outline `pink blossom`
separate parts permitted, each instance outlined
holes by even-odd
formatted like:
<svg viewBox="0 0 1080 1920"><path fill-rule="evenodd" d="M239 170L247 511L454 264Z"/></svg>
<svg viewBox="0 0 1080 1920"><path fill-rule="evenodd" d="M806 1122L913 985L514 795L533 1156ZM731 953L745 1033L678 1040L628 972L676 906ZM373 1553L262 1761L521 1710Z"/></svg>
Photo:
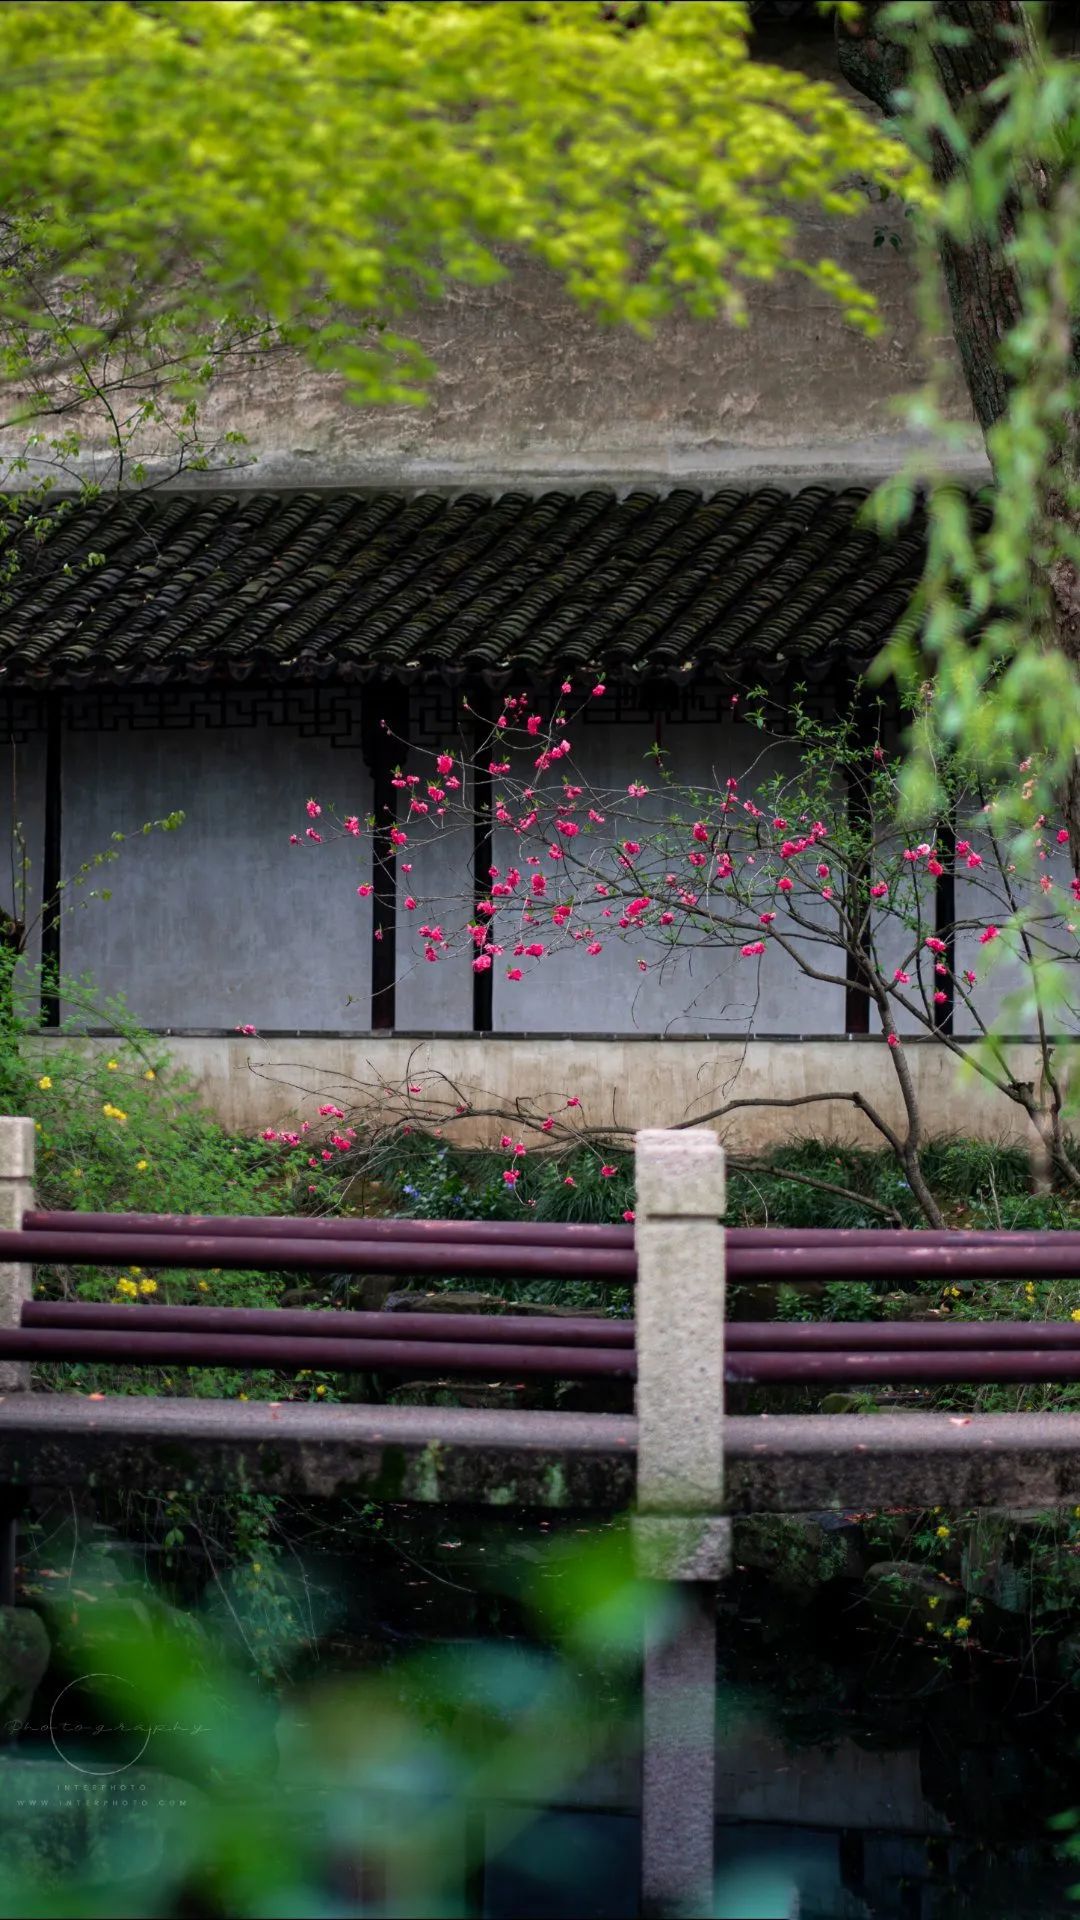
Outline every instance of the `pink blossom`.
<svg viewBox="0 0 1080 1920"><path fill-rule="evenodd" d="M570 681L564 681L561 685L560 691L564 694L569 694L572 690Z"/></svg>
<svg viewBox="0 0 1080 1920"><path fill-rule="evenodd" d="M930 858L927 863L927 873L933 877L941 877L944 871L942 864L935 858Z"/></svg>
<svg viewBox="0 0 1080 1920"><path fill-rule="evenodd" d="M880 762L884 760L885 756L883 748L879 745L874 747L872 756L875 761Z"/></svg>
<svg viewBox="0 0 1080 1920"><path fill-rule="evenodd" d="M507 980L514 982L520 981L523 976L521 967L513 967L507 970L506 975Z"/></svg>
<svg viewBox="0 0 1080 1920"><path fill-rule="evenodd" d="M965 856L970 850L970 843L965 840L956 841L956 846L955 851L958 856Z"/></svg>
<svg viewBox="0 0 1080 1920"><path fill-rule="evenodd" d="M765 950L765 942L760 940L741 946L741 953L743 957L751 957L763 954Z"/></svg>
<svg viewBox="0 0 1080 1920"><path fill-rule="evenodd" d="M891 1032L887 1036L887 1043L892 1048L898 1047L900 1043L898 1037L895 1033Z"/></svg>
<svg viewBox="0 0 1080 1920"><path fill-rule="evenodd" d="M257 1029L255 1025L251 1024L245 1024L236 1026L235 1031L246 1037L255 1037L257 1033Z"/></svg>
<svg viewBox="0 0 1080 1920"><path fill-rule="evenodd" d="M935 964L935 974L947 977L949 970L947 965L940 961Z"/></svg>
<svg viewBox="0 0 1080 1920"><path fill-rule="evenodd" d="M482 953L476 957L472 963L473 970L477 972L482 972L490 969L492 965L492 958L490 954L486 953Z"/></svg>
<svg viewBox="0 0 1080 1920"><path fill-rule="evenodd" d="M405 831L396 827L392 827L389 836L391 843L395 846L402 846L408 844L408 836Z"/></svg>
<svg viewBox="0 0 1080 1920"><path fill-rule="evenodd" d="M927 948L932 952L936 954L944 954L947 950L946 943L939 938L932 936L927 936L924 943Z"/></svg>
<svg viewBox="0 0 1080 1920"><path fill-rule="evenodd" d="M672 924L675 918L674 914L669 910L664 912L660 915L659 924L665 926Z"/></svg>
<svg viewBox="0 0 1080 1920"><path fill-rule="evenodd" d="M906 985L910 983L910 977L908 973L901 968L897 968L894 972L893 979L895 983Z"/></svg>
<svg viewBox="0 0 1080 1920"><path fill-rule="evenodd" d="M1069 838L1069 834L1067 828L1062 828L1057 831L1056 838L1057 844L1062 845L1068 844Z"/></svg>
<svg viewBox="0 0 1080 1920"><path fill-rule="evenodd" d="M641 853L641 845L635 841L627 840L622 843L623 849L628 855L635 856Z"/></svg>
<svg viewBox="0 0 1080 1920"><path fill-rule="evenodd" d="M313 819L321 815L322 808L314 799L310 798L306 804L306 811L309 817Z"/></svg>
<svg viewBox="0 0 1080 1920"><path fill-rule="evenodd" d="M343 824L344 830L348 833L354 836L359 836L360 832L360 822L358 816L349 816L344 819Z"/></svg>
<svg viewBox="0 0 1080 1920"><path fill-rule="evenodd" d="M623 1211L622 1218L624 1222L631 1223L635 1220L635 1214L634 1210L628 1208Z"/></svg>
<svg viewBox="0 0 1080 1920"><path fill-rule="evenodd" d="M277 1137L276 1131L272 1128L267 1128L261 1132L260 1137L264 1140L270 1142L275 1141Z"/></svg>
<svg viewBox="0 0 1080 1920"><path fill-rule="evenodd" d="M344 1111L329 1103L319 1106L318 1111L320 1117L344 1118Z"/></svg>
<svg viewBox="0 0 1080 1920"><path fill-rule="evenodd" d="M983 863L981 855L974 851L968 854L966 864L969 869L981 867Z"/></svg>
<svg viewBox="0 0 1080 1920"><path fill-rule="evenodd" d="M528 716L526 723L528 733L535 736L539 731L541 724L541 716L537 714L533 714Z"/></svg>
<svg viewBox="0 0 1080 1920"><path fill-rule="evenodd" d="M777 883L779 891L788 895L793 889L794 884L790 877L784 876Z"/></svg>
<svg viewBox="0 0 1080 1920"><path fill-rule="evenodd" d="M424 951L424 956L426 961L430 963L437 963L439 957L435 948L430 945L426 945Z"/></svg>
<svg viewBox="0 0 1080 1920"><path fill-rule="evenodd" d="M601 682L594 685L591 691L593 697L599 697L603 695L605 691L605 684Z"/></svg>
<svg viewBox="0 0 1080 1920"><path fill-rule="evenodd" d="M308 828L306 831L306 838L315 843L322 843L322 836L315 828Z"/></svg>
<svg viewBox="0 0 1080 1920"><path fill-rule="evenodd" d="M580 1097L576 1096L569 1096L566 1101L566 1106L571 1108L576 1107L580 1107L581 1103Z"/></svg>
<svg viewBox="0 0 1080 1920"><path fill-rule="evenodd" d="M925 842L919 844L916 848L916 854L921 858L929 856L932 850L930 844Z"/></svg>
<svg viewBox="0 0 1080 1920"><path fill-rule="evenodd" d="M941 990L936 990L933 996L934 1003L942 1004L947 1002L947 994Z"/></svg>
<svg viewBox="0 0 1080 1920"><path fill-rule="evenodd" d="M650 789L644 784L637 782L633 782L628 785L627 791L629 796L637 798L646 796Z"/></svg>
<svg viewBox="0 0 1080 1920"><path fill-rule="evenodd" d="M590 821L596 824L604 824L607 817L592 808L588 809L588 817Z"/></svg>
<svg viewBox="0 0 1080 1920"><path fill-rule="evenodd" d="M489 763L488 769L489 773L495 776L505 774L510 771L510 762L497 762L493 761Z"/></svg>
<svg viewBox="0 0 1080 1920"><path fill-rule="evenodd" d="M692 830L692 838L698 842L707 843L709 839L709 831L707 827L704 823L699 821L694 824Z"/></svg>
<svg viewBox="0 0 1080 1920"><path fill-rule="evenodd" d="M567 1175L563 1181L564 1186L572 1187L576 1187L576 1181L573 1176Z"/></svg>
<svg viewBox="0 0 1080 1920"><path fill-rule="evenodd" d="M775 920L776 916L775 912L769 911L759 915L759 925L767 926Z"/></svg>
<svg viewBox="0 0 1080 1920"><path fill-rule="evenodd" d="M639 971L647 971L647 964L645 960L639 958L637 965Z"/></svg>
<svg viewBox="0 0 1080 1920"><path fill-rule="evenodd" d="M599 941L594 941L587 944L586 948L586 952L591 955L595 955L601 952L603 944Z"/></svg>
<svg viewBox="0 0 1080 1920"><path fill-rule="evenodd" d="M411 1094L418 1094L422 1092L422 1087L420 1083L408 1083L408 1092Z"/></svg>
<svg viewBox="0 0 1080 1920"><path fill-rule="evenodd" d="M513 1186L520 1180L520 1171L514 1168L510 1168L503 1171L503 1180L508 1185Z"/></svg>
<svg viewBox="0 0 1080 1920"><path fill-rule="evenodd" d="M976 983L977 977L973 971L969 970L965 970L964 976L965 980L969 987L973 987Z"/></svg>
<svg viewBox="0 0 1080 1920"><path fill-rule="evenodd" d="M602 1165L600 1169L601 1178L609 1178L615 1176L619 1170L617 1166L611 1165Z"/></svg>
<svg viewBox="0 0 1080 1920"><path fill-rule="evenodd" d="M554 1119L549 1116L541 1123L540 1130L550 1134L554 1127Z"/></svg>
<svg viewBox="0 0 1080 1920"><path fill-rule="evenodd" d="M300 845L300 837L296 834L291 834L289 837L289 845Z"/></svg>
<svg viewBox="0 0 1080 1920"><path fill-rule="evenodd" d="M453 756L446 752L438 754L436 761L437 768L439 773L444 776L452 772L453 768Z"/></svg>
<svg viewBox="0 0 1080 1920"><path fill-rule="evenodd" d="M693 851L688 854L688 863L697 868L704 867L707 863L708 856L704 853L699 851Z"/></svg>
<svg viewBox="0 0 1080 1920"><path fill-rule="evenodd" d="M821 889L822 898L828 901L833 898L833 888L830 886L826 886Z"/></svg>
<svg viewBox="0 0 1080 1920"><path fill-rule="evenodd" d="M787 820L781 817L775 817L772 822L773 828L778 831L783 831L787 829L788 824Z"/></svg>
<svg viewBox="0 0 1080 1920"><path fill-rule="evenodd" d="M409 911L415 910L418 904L416 898L410 895L405 897L404 904L405 909Z"/></svg>
<svg viewBox="0 0 1080 1920"><path fill-rule="evenodd" d="M822 879L828 879L830 872L829 866L824 863L819 863L816 869L817 876Z"/></svg>
<svg viewBox="0 0 1080 1920"><path fill-rule="evenodd" d="M994 925L990 925L979 935L979 943L982 945L987 945L999 936L999 928Z"/></svg>

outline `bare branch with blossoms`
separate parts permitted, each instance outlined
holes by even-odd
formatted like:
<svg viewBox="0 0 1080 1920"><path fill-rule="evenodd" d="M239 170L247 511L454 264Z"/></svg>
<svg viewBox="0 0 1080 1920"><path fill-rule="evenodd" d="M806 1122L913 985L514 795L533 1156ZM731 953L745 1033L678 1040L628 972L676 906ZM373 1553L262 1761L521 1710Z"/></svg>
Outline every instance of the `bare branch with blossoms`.
<svg viewBox="0 0 1080 1920"><path fill-rule="evenodd" d="M494 857L479 898L470 885L448 896L403 895L418 957L435 966L465 955L478 973L499 967L507 985L526 994L540 986L556 955L574 952L589 966L617 943L632 945L638 973L672 983L673 962L714 960L745 967L752 981L781 955L802 979L865 996L892 1058L905 1120L897 1128L860 1096L860 1109L894 1153L927 1220L944 1224L920 1165L925 1129L904 1040L916 1034L933 1040L1023 1110L1061 1177L1080 1187L1065 1127L1067 1107L1055 1022L1076 1020L1080 880L1056 872L1069 835L1036 813L1035 780L1026 761L1013 788L986 796L958 757L942 774L953 830L902 834L897 821L899 761L880 738L867 742L864 710L821 721L797 703L781 716L771 715L761 694L751 695L746 717L761 737L762 754L750 776L712 768L705 780L683 781L658 749L649 776L616 788L591 781L571 732L584 704L604 694L602 683L576 701L569 677L549 711L530 693L508 694L495 721L471 739L432 749L427 774L402 770L424 754L402 741L402 768L394 777L406 810L388 836L408 888L418 867L445 875L450 863L418 859L450 833L476 825L475 772L490 781ZM993 1005L994 961L1004 954L1021 969L1021 1002L1042 1062L1035 1079L1017 1065ZM297 846L351 838L363 848L380 822L337 813L313 797ZM935 924L935 889L947 870L963 884L965 906L944 929ZM797 771L769 769L771 748L796 747ZM958 1037L942 1009L964 1015L971 1032Z"/></svg>

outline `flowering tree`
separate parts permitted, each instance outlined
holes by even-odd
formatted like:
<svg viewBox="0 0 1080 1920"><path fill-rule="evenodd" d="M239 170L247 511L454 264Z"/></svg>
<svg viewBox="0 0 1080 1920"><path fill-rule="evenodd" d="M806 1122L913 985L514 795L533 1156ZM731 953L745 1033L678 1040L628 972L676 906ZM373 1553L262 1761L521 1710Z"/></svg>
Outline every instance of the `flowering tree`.
<svg viewBox="0 0 1080 1920"><path fill-rule="evenodd" d="M760 763L747 776L713 769L707 781L682 782L666 754L656 751L647 775L617 789L590 781L574 744L581 705L604 694L602 683L577 695L568 677L549 711L532 693L509 694L489 729L424 753L402 742L400 824L341 814L312 797L296 847L342 839L364 850L374 833L408 889L421 868L446 874L454 832L476 825L478 794L491 790L492 863L456 896L403 892L419 964L444 966L466 953L475 972L498 970L515 991L536 993L562 953L594 968L618 942L631 945L639 975L671 978L680 957L742 970L752 1007L765 969L784 959L798 979L861 996L890 1053L905 1118L897 1127L858 1089L763 1101L733 1100L694 1121L723 1119L740 1107L847 1100L887 1142L927 1219L944 1224L920 1165L925 1123L904 1040L928 1036L1025 1112L1058 1177L1080 1188L1080 1172L1070 1148L1058 1029L1074 1025L1080 881L1064 870L1068 833L1037 812L1037 770L1024 761L1009 789L987 794L957 758L940 771L950 824L901 838L895 825L899 763L879 714L868 733L866 708L834 721L816 720L803 705L772 717L761 694L750 695L747 715L762 740ZM516 1150L523 1128L551 1138L567 1121L524 1104L505 1143ZM444 1087L425 1120L477 1119L477 1109ZM1020 1024L1038 1048L1038 1073L1003 1035ZM953 877L955 900L948 924L941 924L935 897L946 874ZM796 746L796 769L769 770L770 749ZM413 1082L399 1091L415 1121L415 1099L436 1089ZM449 857L436 863L421 856L442 842ZM370 898L376 881L365 874L356 891Z"/></svg>

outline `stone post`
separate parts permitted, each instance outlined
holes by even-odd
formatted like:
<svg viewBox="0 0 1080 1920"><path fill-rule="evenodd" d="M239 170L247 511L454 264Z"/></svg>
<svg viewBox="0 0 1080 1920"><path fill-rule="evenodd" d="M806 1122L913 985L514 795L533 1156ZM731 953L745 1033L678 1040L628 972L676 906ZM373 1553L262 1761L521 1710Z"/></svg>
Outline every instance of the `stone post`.
<svg viewBox="0 0 1080 1920"><path fill-rule="evenodd" d="M24 1117L0 1116L0 1228L6 1231L21 1229L24 1212L34 1206L35 1127L32 1119ZM9 1608L14 1606L18 1518L25 1497L16 1490L0 1487L0 1607ZM32 1294L32 1267L28 1264L0 1261L0 1327L16 1328L20 1325L22 1305ZM29 1383L29 1367L18 1362L0 1361L0 1397L27 1390Z"/></svg>
<svg viewBox="0 0 1080 1920"><path fill-rule="evenodd" d="M0 1229L7 1231L20 1230L23 1214L34 1207L35 1130L33 1120L22 1117L0 1116ZM20 1324L23 1303L30 1298L32 1289L32 1267L28 1264L0 1261L0 1327L16 1329ZM29 1368L18 1362L0 1361L0 1394L26 1390L29 1384Z"/></svg>
<svg viewBox="0 0 1080 1920"><path fill-rule="evenodd" d="M679 1613L674 1630L646 1648L644 1666L642 1816L642 1913L646 1916L698 1915L712 1911L714 1878L716 1641L717 1587L730 1565L730 1524L722 1515L725 1293L723 1212L725 1203L723 1150L710 1130L645 1130L636 1135L636 1319L638 1447L638 1499L634 1525L638 1572L650 1582L678 1582Z"/></svg>

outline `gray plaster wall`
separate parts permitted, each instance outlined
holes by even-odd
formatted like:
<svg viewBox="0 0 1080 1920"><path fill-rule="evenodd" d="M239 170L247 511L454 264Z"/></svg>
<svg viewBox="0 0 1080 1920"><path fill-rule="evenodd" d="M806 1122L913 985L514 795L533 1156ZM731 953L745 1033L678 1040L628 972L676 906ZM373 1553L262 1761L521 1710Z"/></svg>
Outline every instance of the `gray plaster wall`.
<svg viewBox="0 0 1080 1920"><path fill-rule="evenodd" d="M291 848L288 837L309 825L304 808L309 794L348 813L370 811L370 785L358 747L359 703L354 695L321 704L313 694L206 696L178 692L163 700L137 695L74 702L64 740L64 861L72 867L107 845L114 830L127 831L179 807L187 816L180 832L133 839L103 880L113 898L91 903L64 926L63 965L69 976L88 971L103 994L124 993L134 1013L150 1025L196 1029L240 1026L314 1030L369 1026L370 964L369 910L354 889L371 864L366 848L354 841Z"/></svg>
<svg viewBox="0 0 1080 1920"><path fill-rule="evenodd" d="M600 955L588 956L584 942L538 961L519 960L526 974L519 984L506 980L506 960L494 968L495 1030L674 1033L841 1033L844 1026L844 989L805 980L794 960L769 943L762 958L743 958L738 949L711 942L664 957L657 942L619 933L615 918L607 922L598 909L588 914L604 947ZM600 844L610 850L616 838L642 838L644 830L634 825L663 813L662 785L649 751L655 735L651 726L584 727L575 741L575 779L623 798L622 810L609 809ZM730 773L750 792L749 769L755 766L760 780L773 771L796 772L797 750L783 747L761 756L759 735L745 725L724 721L671 726L665 734L674 780L717 793ZM625 798L630 781L647 783L651 794L640 804ZM510 843L505 834L499 839L504 861L509 857ZM603 859L599 869L610 874L610 859Z"/></svg>
<svg viewBox="0 0 1080 1920"><path fill-rule="evenodd" d="M579 487L601 480L620 485L812 484L832 481L871 482L894 470L911 445L900 426L893 400L918 386L924 370L914 303L914 261L901 205L868 203L858 215L839 218L795 211L803 256L832 258L875 295L883 323L873 340L847 327L835 304L795 274L749 289L748 327L674 314L647 340L622 327L608 328L571 301L547 268L507 252L508 278L493 287L451 286L438 304L420 304L403 326L438 366L427 406L356 408L346 402L340 382L283 353L232 363L208 397L201 417L209 445L231 429L249 438L234 469L212 460L216 472L183 474L182 486ZM950 370L944 402L967 431L952 461L960 472L986 477L985 458L951 341L938 343ZM768 58L840 84L830 35L793 39L789 33L761 47ZM87 452L63 477L92 473L115 485L115 469L99 423L83 420ZM154 480L168 480L176 465L170 437L158 426L132 443ZM0 437L0 447L22 452L22 442Z"/></svg>

